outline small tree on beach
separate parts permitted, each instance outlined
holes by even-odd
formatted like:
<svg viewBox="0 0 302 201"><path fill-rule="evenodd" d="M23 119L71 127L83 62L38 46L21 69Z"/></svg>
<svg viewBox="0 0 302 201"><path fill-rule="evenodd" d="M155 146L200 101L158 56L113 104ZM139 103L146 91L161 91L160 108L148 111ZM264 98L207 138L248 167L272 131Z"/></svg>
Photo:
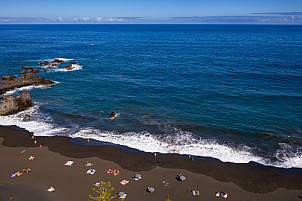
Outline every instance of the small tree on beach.
<svg viewBox="0 0 302 201"><path fill-rule="evenodd" d="M96 192L99 196L94 197L90 195L89 196L89 200L102 201L109 201L117 197L117 195L112 196L112 191L116 190L112 187L110 182L105 182L101 181L99 185L98 184L96 188L92 188L92 190ZM122 201L125 199L121 199Z"/></svg>

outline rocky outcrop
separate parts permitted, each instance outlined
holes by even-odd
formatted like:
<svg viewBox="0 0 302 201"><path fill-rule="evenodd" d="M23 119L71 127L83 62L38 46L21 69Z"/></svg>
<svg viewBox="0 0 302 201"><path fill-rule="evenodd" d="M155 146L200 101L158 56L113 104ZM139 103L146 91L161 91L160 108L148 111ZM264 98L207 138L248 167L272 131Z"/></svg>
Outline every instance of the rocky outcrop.
<svg viewBox="0 0 302 201"><path fill-rule="evenodd" d="M25 74L24 78L16 78L12 80L8 80L2 81L0 83L0 95L12 89L26 86L35 85L42 85L40 84L47 85L51 85L56 84L55 82L48 80L45 79L41 77L35 73L29 73Z"/></svg>
<svg viewBox="0 0 302 201"><path fill-rule="evenodd" d="M21 67L21 69L26 71L30 71L34 73L39 73L40 71L32 67L28 66L23 66L25 67Z"/></svg>
<svg viewBox="0 0 302 201"><path fill-rule="evenodd" d="M73 70L74 69L73 65L78 65L78 63L74 62L72 62L66 66L65 69L68 70Z"/></svg>
<svg viewBox="0 0 302 201"><path fill-rule="evenodd" d="M11 81L15 79L13 76L9 75L4 75L3 77L2 75L2 80L5 81Z"/></svg>
<svg viewBox="0 0 302 201"><path fill-rule="evenodd" d="M59 59L55 59L52 61L59 64L64 62L64 61Z"/></svg>
<svg viewBox="0 0 302 201"><path fill-rule="evenodd" d="M37 64L44 66L49 65L49 61L42 61L44 62L40 62Z"/></svg>
<svg viewBox="0 0 302 201"><path fill-rule="evenodd" d="M17 95L16 98L12 96L8 96L3 98L4 99L0 101L0 115L3 116L14 114L15 114L26 109L31 106L32 106L31 98L29 93L28 91L24 91L21 95Z"/></svg>
<svg viewBox="0 0 302 201"><path fill-rule="evenodd" d="M20 73L19 71L19 74L24 75L28 72L25 71L21 71Z"/></svg>
<svg viewBox="0 0 302 201"><path fill-rule="evenodd" d="M46 71L52 69L52 66L48 66L50 67L47 67L43 69L42 70L42 71Z"/></svg>
<svg viewBox="0 0 302 201"><path fill-rule="evenodd" d="M109 119L113 119L117 117L117 113L111 112L109 118Z"/></svg>

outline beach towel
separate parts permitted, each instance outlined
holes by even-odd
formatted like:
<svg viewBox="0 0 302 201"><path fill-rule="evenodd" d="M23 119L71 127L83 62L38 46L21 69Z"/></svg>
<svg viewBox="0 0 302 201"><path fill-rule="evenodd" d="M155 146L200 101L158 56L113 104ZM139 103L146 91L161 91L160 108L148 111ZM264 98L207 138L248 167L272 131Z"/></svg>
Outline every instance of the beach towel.
<svg viewBox="0 0 302 201"><path fill-rule="evenodd" d="M64 164L67 166L71 166L74 162L72 161L68 161Z"/></svg>
<svg viewBox="0 0 302 201"><path fill-rule="evenodd" d="M85 166L88 167L92 166L94 164L90 162L86 162Z"/></svg>
<svg viewBox="0 0 302 201"><path fill-rule="evenodd" d="M130 182L126 180L122 180L120 183L123 185L125 185L129 183Z"/></svg>
<svg viewBox="0 0 302 201"><path fill-rule="evenodd" d="M91 175L95 173L95 169L90 169L85 173L90 174L91 174Z"/></svg>
<svg viewBox="0 0 302 201"><path fill-rule="evenodd" d="M115 176L119 175L119 171L117 172L113 172L114 176Z"/></svg>
<svg viewBox="0 0 302 201"><path fill-rule="evenodd" d="M55 189L52 187L51 187L46 191L51 192L53 192Z"/></svg>
<svg viewBox="0 0 302 201"><path fill-rule="evenodd" d="M23 153L27 150L22 150L21 153Z"/></svg>

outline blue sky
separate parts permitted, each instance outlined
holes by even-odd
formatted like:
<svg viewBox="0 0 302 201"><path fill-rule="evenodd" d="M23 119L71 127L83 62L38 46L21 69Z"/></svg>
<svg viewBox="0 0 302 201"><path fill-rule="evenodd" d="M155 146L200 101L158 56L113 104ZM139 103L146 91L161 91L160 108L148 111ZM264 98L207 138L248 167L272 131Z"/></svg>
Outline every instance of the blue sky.
<svg viewBox="0 0 302 201"><path fill-rule="evenodd" d="M195 17L227 17L244 16L249 17L262 16L265 18L272 16L280 18L285 16L277 13L289 13L302 11L302 0L254 0L250 1L240 0L50 0L0 0L0 24L2 19L7 19L28 20L41 18L45 19L50 19L54 22L65 22L72 21L77 22L82 21L73 19L91 19L103 19L94 21L99 22L106 19L124 19L128 19L132 17L139 17L146 20L157 20L162 21L174 19L175 21L179 17L184 17L188 18ZM302 16L302 14L296 15L292 15L288 14L289 19L294 19L298 16ZM277 14L262 14L264 13L275 13ZM84 22L88 20L81 20Z"/></svg>

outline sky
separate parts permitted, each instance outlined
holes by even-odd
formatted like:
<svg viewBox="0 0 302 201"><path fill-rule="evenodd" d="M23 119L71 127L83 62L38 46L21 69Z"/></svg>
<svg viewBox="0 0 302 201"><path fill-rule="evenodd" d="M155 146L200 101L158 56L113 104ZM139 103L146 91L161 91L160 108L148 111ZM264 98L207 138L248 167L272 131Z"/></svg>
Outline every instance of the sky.
<svg viewBox="0 0 302 201"><path fill-rule="evenodd" d="M210 23L211 21L225 23L229 21L247 22L250 18L250 23L260 22L274 23L278 22L283 23L298 23L302 24L302 0L254 0L250 1L244 0L0 0L0 23L24 23L28 22L41 23L133 23L175 23L179 22L186 23Z"/></svg>

